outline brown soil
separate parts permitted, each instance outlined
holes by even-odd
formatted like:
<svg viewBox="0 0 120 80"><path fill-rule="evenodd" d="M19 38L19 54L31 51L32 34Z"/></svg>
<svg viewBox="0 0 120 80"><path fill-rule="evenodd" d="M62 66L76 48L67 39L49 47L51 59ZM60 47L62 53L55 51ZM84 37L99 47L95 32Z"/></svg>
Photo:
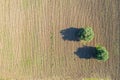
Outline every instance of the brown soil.
<svg viewBox="0 0 120 80"><path fill-rule="evenodd" d="M0 80L119 80L120 64L119 56L120 30L120 0L0 0ZM90 42L85 45L93 47L99 44L105 46L109 52L110 57L108 61L104 62L92 58L90 59L84 58L80 58L80 56L75 53L78 48L83 48L83 42L75 40L71 33L74 33L74 29L84 27L86 26L92 26L94 30L95 34L95 38ZM63 33L63 35L66 35L65 38L62 38L62 32L63 30L68 32ZM89 52L87 48L84 48L85 51Z"/></svg>

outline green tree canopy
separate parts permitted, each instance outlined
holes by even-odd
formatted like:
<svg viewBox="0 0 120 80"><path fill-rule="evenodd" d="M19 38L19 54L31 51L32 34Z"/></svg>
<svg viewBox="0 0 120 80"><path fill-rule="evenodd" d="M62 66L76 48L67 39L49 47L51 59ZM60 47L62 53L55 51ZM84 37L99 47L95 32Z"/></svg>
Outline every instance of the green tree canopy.
<svg viewBox="0 0 120 80"><path fill-rule="evenodd" d="M109 56L108 52L105 47L99 45L99 46L96 47L96 59L105 61L108 60Z"/></svg>
<svg viewBox="0 0 120 80"><path fill-rule="evenodd" d="M80 28L78 34L79 39L85 41L89 42L90 41L94 38L94 33L92 27L87 27L83 28Z"/></svg>

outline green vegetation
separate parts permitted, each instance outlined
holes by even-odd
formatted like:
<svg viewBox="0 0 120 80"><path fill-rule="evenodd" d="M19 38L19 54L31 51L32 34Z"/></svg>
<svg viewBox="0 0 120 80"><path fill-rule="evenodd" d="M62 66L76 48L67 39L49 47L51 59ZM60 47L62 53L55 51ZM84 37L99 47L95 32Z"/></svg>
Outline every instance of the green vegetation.
<svg viewBox="0 0 120 80"><path fill-rule="evenodd" d="M81 80L111 80L109 78L99 79L101 78L85 78Z"/></svg>
<svg viewBox="0 0 120 80"><path fill-rule="evenodd" d="M94 37L94 33L92 28L91 27L88 27L84 28L80 28L78 34L79 39L87 42L91 41Z"/></svg>
<svg viewBox="0 0 120 80"><path fill-rule="evenodd" d="M87 27L83 28L80 28L78 34L79 40L81 40L85 42L87 42L91 41L94 37L94 32L92 28L93 27ZM95 57L96 59L105 61L108 60L109 56L108 52L105 47L100 46L96 46L98 47L95 47L96 52L95 53Z"/></svg>
<svg viewBox="0 0 120 80"><path fill-rule="evenodd" d="M53 33L51 31L50 35L50 39L53 40Z"/></svg>
<svg viewBox="0 0 120 80"><path fill-rule="evenodd" d="M108 60L109 56L108 52L105 47L99 46L97 46L96 49L96 59L105 61Z"/></svg>
<svg viewBox="0 0 120 80"><path fill-rule="evenodd" d="M50 36L51 46L51 50L52 52L54 41L54 35L52 31L50 34Z"/></svg>

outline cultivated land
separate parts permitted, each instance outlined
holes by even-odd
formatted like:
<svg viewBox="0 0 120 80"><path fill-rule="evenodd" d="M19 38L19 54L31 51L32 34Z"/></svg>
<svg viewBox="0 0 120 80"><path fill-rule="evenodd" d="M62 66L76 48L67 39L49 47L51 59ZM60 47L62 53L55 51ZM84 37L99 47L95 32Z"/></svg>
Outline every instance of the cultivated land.
<svg viewBox="0 0 120 80"><path fill-rule="evenodd" d="M120 55L119 51L120 35L120 0L0 0L0 80L119 80L120 78L119 71L120 73L120 58L119 60ZM89 59L81 58L73 52L76 52L78 48L83 47L83 43L81 42L70 40L64 40L61 34L61 30L67 29L72 27L77 28L83 27L85 26L93 26L95 34L95 38L91 42L86 44L88 46L94 46L98 44L101 44L106 47L109 52L110 57L108 61L104 62L93 59ZM83 50L87 52L87 49Z"/></svg>

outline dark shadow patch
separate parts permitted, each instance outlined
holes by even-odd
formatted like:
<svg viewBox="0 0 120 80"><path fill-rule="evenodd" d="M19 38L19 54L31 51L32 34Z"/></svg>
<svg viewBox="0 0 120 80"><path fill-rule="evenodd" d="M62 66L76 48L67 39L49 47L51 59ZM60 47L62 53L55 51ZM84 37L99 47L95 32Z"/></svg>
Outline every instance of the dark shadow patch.
<svg viewBox="0 0 120 80"><path fill-rule="evenodd" d="M77 28L70 27L72 28L68 28L63 30L62 29L60 33L61 33L63 40L76 41L80 41L78 35L77 35L79 31L79 29Z"/></svg>
<svg viewBox="0 0 120 80"><path fill-rule="evenodd" d="M83 46L85 47L79 48L78 48L76 52L74 52L78 57L86 59L95 58L95 54L96 50L95 47Z"/></svg>

